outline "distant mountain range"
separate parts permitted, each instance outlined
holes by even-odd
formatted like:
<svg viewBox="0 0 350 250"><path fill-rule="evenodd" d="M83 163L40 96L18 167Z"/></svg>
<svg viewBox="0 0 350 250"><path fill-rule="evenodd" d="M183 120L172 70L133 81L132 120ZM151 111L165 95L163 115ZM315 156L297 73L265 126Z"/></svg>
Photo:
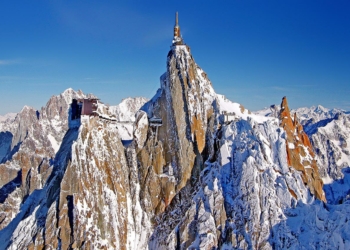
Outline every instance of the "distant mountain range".
<svg viewBox="0 0 350 250"><path fill-rule="evenodd" d="M207 75L195 62L188 45L173 45L167 57L167 72L160 77L160 88L151 100L143 98L127 98L116 106L109 106L97 101L91 114L72 119L72 100L88 100L93 96L69 89L51 99L39 111L26 106L17 114L10 114L0 118L0 249L346 249L350 248L349 166L350 162L350 113L336 109L329 110L320 106L289 111L287 99L283 98L281 104L254 113L216 93Z"/></svg>

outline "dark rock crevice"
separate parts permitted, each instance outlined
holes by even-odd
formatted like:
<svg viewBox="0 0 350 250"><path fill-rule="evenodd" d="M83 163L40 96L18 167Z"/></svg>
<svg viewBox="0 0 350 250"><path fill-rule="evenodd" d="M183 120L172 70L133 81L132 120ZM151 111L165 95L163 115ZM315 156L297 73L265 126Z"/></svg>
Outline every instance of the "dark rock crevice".
<svg viewBox="0 0 350 250"><path fill-rule="evenodd" d="M20 187L20 186L22 182L22 170L20 170L19 172L18 170L17 176L11 181L4 185L0 188L0 203L3 203L7 198L9 194L13 192L16 188Z"/></svg>

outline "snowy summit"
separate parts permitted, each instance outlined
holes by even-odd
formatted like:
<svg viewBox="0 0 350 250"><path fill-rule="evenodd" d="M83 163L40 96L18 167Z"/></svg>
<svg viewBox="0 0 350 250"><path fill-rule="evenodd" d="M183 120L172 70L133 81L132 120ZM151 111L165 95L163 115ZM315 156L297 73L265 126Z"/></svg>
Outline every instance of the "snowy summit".
<svg viewBox="0 0 350 250"><path fill-rule="evenodd" d="M214 86L202 68L196 64L189 46L185 44L180 32L179 19L176 13L173 39L166 63L166 72L160 76L160 87L152 98L126 98L118 106L109 106L94 95L68 89L61 94L51 97L45 106L38 110L28 107L23 108L18 114L1 117L0 124L0 249L350 249L349 167L350 161L350 116L342 110L329 110L320 106L295 110L289 110L287 98L283 97L281 104L255 113L215 92Z"/></svg>

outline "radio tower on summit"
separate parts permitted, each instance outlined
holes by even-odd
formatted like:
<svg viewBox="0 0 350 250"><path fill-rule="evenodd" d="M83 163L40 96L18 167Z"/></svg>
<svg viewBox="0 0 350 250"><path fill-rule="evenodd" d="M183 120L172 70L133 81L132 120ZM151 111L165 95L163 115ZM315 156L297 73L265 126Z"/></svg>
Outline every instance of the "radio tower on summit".
<svg viewBox="0 0 350 250"><path fill-rule="evenodd" d="M178 24L178 12L176 12L174 31L173 45L183 45L183 42L180 31L180 26Z"/></svg>

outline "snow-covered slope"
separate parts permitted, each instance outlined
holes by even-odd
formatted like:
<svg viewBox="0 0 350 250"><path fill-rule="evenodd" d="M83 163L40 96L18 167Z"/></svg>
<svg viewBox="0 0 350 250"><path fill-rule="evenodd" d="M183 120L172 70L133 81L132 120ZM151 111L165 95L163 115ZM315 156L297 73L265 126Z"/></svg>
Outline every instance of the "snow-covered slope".
<svg viewBox="0 0 350 250"><path fill-rule="evenodd" d="M335 203L344 202L347 200L348 190L350 190L350 185L347 180L348 176L347 175L350 164L350 142L349 138L350 130L350 113L340 109L329 109L319 105L317 107L301 108L291 111L292 113L296 113L299 120L309 137L312 144L319 169L319 172L325 184L325 192L329 203ZM269 108L254 113L269 116L272 115L271 109Z"/></svg>
<svg viewBox="0 0 350 250"><path fill-rule="evenodd" d="M18 113L8 113L3 116L0 115L0 123L7 121L8 121L10 122L14 120L17 114Z"/></svg>
<svg viewBox="0 0 350 250"><path fill-rule="evenodd" d="M341 203L346 200L350 189L350 185L347 180L348 169L350 166L350 116L347 112L337 109L330 110L319 106L317 108L303 109L296 111L306 117L304 121L304 129L308 134L313 145L319 167L320 173L326 185L325 188L327 199L332 203Z"/></svg>
<svg viewBox="0 0 350 250"><path fill-rule="evenodd" d="M111 106L109 109L111 113L115 115L118 122L117 125L118 130L122 140L132 140L134 127L135 117L136 112L148 101L148 99L143 97L137 97L133 98L127 98L123 99L121 103L115 106Z"/></svg>
<svg viewBox="0 0 350 250"><path fill-rule="evenodd" d="M222 114L226 112L229 113L234 113L233 117L240 118L247 120L249 118L261 123L262 122L266 121L271 120L277 121L277 119L273 119L275 118L270 116L263 113L253 113L249 110L245 109L243 105L238 103L235 103L229 100L223 95L217 94L216 96L219 104L218 109L221 115ZM230 115L229 118L231 117Z"/></svg>
<svg viewBox="0 0 350 250"><path fill-rule="evenodd" d="M26 107L17 115L7 134L3 133L3 144L1 153L6 162L0 165L0 249L46 248L51 249L275 249L347 249L349 245L350 207L345 187L349 184L346 168L342 167L345 176L325 187L331 204L326 204L315 158L320 156L317 149L330 156L323 162L331 171L340 161L332 160L340 150L342 162L348 143L346 131L349 122L346 113L335 117L309 115L305 120L315 119L318 128L308 130L316 152L315 156L308 139L296 116L291 116L285 97L280 107L275 106L272 112L254 113L216 93L207 75L195 62L187 45L172 46L167 58L167 69L160 79L160 88L152 99L145 103L145 98L127 99L116 107L98 106L99 116L88 117L77 127L69 126L69 104L74 97L84 94L70 89L58 96L52 97L46 106L39 111ZM132 127L123 129L120 124L132 122ZM329 139L319 139L313 135L325 136ZM325 124L319 122L325 119L333 119ZM306 115L305 109L299 114Z"/></svg>
<svg viewBox="0 0 350 250"><path fill-rule="evenodd" d="M81 221L86 218L86 199L89 205L94 201L87 198L89 192L94 193L98 189L102 192L106 192L106 204L115 198L110 188L115 189L115 185L103 187L109 182L104 178L114 179L120 173L115 173L114 166L110 160L106 165L106 159L112 158L119 150L121 159L113 161L124 169L126 163L124 151L120 138L120 129L116 128L116 123L103 119L84 123L79 131L76 127L69 128L69 108L73 98L82 98L86 96L80 91L76 91L68 89L58 96L52 96L48 103L39 112L29 107L25 106L13 121L6 119L6 131L0 132L0 157L4 159L4 164L0 164L1 178L0 192L1 240L0 249L4 248L11 242L10 249L26 248L32 243L32 237L37 238L38 242L43 236L53 246L64 238L65 234L61 232L58 236L48 228L55 226L54 217L57 212L55 206L59 206L61 217L67 216L70 221L70 214L65 214L66 208L70 209L71 199L66 203L59 199L61 192L65 193L66 185L72 191L71 185L78 185L77 179L71 179L72 174L80 180L89 180L85 175L84 163L93 157L93 168L106 166L113 173L113 177L105 175L106 169L101 169L101 181L97 184L97 169L94 170L94 179L87 183L89 187L85 186L85 182L80 184L84 187L86 197L82 195L82 201L77 202L75 212L81 214ZM142 106L145 100L142 98L130 99L122 103L124 109L118 111L118 115L125 117L129 116L131 121L134 120L134 112ZM92 219L86 222L86 228L94 238L97 249L106 244L109 248L112 244L121 244L118 239L106 241L100 239L106 232L94 231L93 226L98 223ZM102 117L115 117L118 107L108 107L99 103L98 110ZM121 201L111 206L111 226L112 230L121 230L114 227L113 221L122 219L114 217L116 213L115 208L121 206ZM135 239L141 234L141 230L133 233ZM102 209L98 216L105 216L106 210ZM135 207L131 208L129 200L126 204L131 212ZM130 241L125 243L134 246L135 242ZM100 132L101 128L108 133L104 135ZM124 194L119 193L118 197L125 198ZM79 166L70 167L71 162ZM81 178L79 172L79 167L84 167L81 171ZM61 225L65 219L56 222ZM131 218L135 215L129 215L125 219ZM101 138L96 141L90 138ZM121 180L127 180L124 176ZM93 182L97 185L89 185ZM72 193L70 197L76 196ZM128 200L132 199L130 194ZM99 163L98 159L104 162ZM97 148L92 148L93 144Z"/></svg>
<svg viewBox="0 0 350 250"><path fill-rule="evenodd" d="M339 109L329 109L324 107L320 105L316 106L318 107L313 106L309 108L305 107L306 108L300 108L292 111L296 112L302 125L305 125L309 123L315 123L326 119L333 118L336 114L340 113L344 113L346 111Z"/></svg>
<svg viewBox="0 0 350 250"><path fill-rule="evenodd" d="M134 122L135 120L135 115L138 110L148 101L148 99L143 97L141 97L129 98L131 97L123 99L121 103L115 106L111 106L110 109L111 113L115 114L116 115L116 119L121 122Z"/></svg>
<svg viewBox="0 0 350 250"><path fill-rule="evenodd" d="M1 185L0 194L0 229L6 227L15 218L16 214L20 211L22 202L37 189L41 189L45 184L52 171L52 163L68 128L68 113L70 104L73 98L84 97L82 92L76 92L72 89L68 89L61 94L56 96L52 96L46 105L39 110L26 106L17 114L14 120L7 120L5 126L2 127L0 133L0 164L0 187Z"/></svg>

